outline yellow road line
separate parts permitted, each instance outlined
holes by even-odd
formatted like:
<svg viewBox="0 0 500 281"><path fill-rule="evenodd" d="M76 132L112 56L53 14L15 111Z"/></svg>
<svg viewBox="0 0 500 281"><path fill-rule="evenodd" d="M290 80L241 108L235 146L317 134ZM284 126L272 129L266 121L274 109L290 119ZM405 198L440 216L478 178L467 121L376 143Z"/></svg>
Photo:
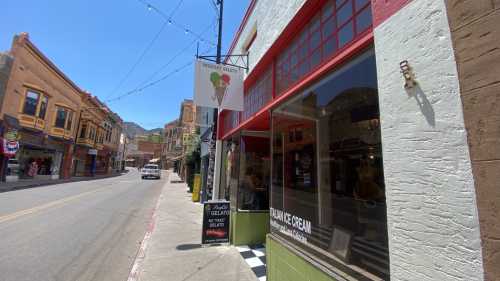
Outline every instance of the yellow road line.
<svg viewBox="0 0 500 281"><path fill-rule="evenodd" d="M84 192L77 195L72 196L57 200L38 206L31 208L15 212L7 215L1 216L0 217L0 223L2 223L27 215L36 213L56 206L63 205L69 202L80 198L90 194L95 193L100 190L94 190L92 191Z"/></svg>

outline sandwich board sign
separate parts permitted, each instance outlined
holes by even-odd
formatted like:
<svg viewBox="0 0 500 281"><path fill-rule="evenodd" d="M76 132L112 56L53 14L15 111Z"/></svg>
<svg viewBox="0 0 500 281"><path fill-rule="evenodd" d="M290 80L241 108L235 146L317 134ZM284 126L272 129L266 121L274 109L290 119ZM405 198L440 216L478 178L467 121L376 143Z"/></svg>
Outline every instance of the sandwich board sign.
<svg viewBox="0 0 500 281"><path fill-rule="evenodd" d="M203 219L202 230L202 245L210 244L229 243L229 235L230 213L230 203L227 201L211 201L204 203Z"/></svg>
<svg viewBox="0 0 500 281"><path fill-rule="evenodd" d="M199 106L238 111L243 111L243 70L237 67L220 64L216 64L201 60L196 60L195 71L195 86L194 101L195 105Z"/></svg>

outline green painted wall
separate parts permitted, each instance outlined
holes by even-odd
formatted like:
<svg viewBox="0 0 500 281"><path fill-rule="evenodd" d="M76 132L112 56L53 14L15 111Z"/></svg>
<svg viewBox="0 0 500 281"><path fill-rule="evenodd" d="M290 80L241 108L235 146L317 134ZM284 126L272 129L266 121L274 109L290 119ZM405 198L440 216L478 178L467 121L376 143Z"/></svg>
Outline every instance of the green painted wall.
<svg viewBox="0 0 500 281"><path fill-rule="evenodd" d="M241 245L248 245L261 244L265 242L267 233L269 233L269 213L259 213L241 212L231 211L231 243L236 246Z"/></svg>
<svg viewBox="0 0 500 281"><path fill-rule="evenodd" d="M269 234L266 239L266 250L267 272L267 280L270 281L334 281L334 279L323 272L289 250L278 242L269 237Z"/></svg>

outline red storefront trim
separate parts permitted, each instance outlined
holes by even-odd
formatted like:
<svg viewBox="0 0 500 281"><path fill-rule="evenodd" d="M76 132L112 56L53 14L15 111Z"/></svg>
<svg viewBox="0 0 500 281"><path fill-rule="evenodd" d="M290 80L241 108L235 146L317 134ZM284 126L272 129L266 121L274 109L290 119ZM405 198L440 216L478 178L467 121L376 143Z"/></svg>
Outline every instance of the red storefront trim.
<svg viewBox="0 0 500 281"><path fill-rule="evenodd" d="M373 32L370 30L356 40L335 56L330 60L302 79L277 98L262 108L253 116L225 134L221 139L225 139L240 130L247 128L265 120L268 120L269 116L269 111L290 97L318 80L333 69L344 63L348 60L362 51L373 43ZM219 130L219 136L223 133Z"/></svg>
<svg viewBox="0 0 500 281"><path fill-rule="evenodd" d="M400 10L412 0L371 0L372 4L373 24L374 28L378 26L390 17Z"/></svg>

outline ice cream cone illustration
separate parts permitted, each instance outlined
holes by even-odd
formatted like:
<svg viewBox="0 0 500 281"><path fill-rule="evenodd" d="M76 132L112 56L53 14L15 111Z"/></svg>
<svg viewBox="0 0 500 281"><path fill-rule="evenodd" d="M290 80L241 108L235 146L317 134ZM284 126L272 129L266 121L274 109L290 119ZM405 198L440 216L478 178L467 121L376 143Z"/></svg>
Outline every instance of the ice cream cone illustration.
<svg viewBox="0 0 500 281"><path fill-rule="evenodd" d="M226 74L222 74L222 75L217 72L212 72L210 76L210 81L211 81L214 88L214 95L212 98L213 100L217 100L219 106L221 106L228 87L230 84L230 76Z"/></svg>

